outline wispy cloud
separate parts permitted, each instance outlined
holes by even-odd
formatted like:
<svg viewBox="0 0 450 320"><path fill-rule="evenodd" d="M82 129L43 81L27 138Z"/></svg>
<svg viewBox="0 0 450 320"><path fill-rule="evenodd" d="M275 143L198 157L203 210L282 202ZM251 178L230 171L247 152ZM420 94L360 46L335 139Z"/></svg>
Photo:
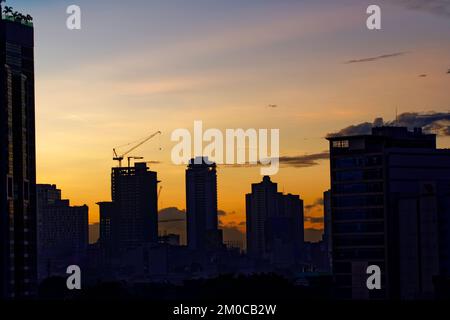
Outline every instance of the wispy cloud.
<svg viewBox="0 0 450 320"><path fill-rule="evenodd" d="M395 53L385 54L377 56L362 58L349 60L344 63L348 64L359 63L372 62L384 59L392 58L402 56L408 53L409 52L397 52Z"/></svg>
<svg viewBox="0 0 450 320"><path fill-rule="evenodd" d="M389 2L403 6L408 9L414 10L418 10L426 12L437 15L450 17L450 0L394 0L390 0Z"/></svg>
<svg viewBox="0 0 450 320"><path fill-rule="evenodd" d="M330 157L328 151L322 151L324 152L318 153L301 155L297 156L284 156L280 157L280 164L285 167L291 167L298 168L309 167L314 166L319 164L318 162L322 160L326 160Z"/></svg>
<svg viewBox="0 0 450 320"><path fill-rule="evenodd" d="M319 164L319 161L326 160L329 158L329 151L324 151L319 153L308 154L295 156L283 156L279 157L279 163L282 167L301 168L311 167ZM223 165L223 167L228 168L241 168L256 167L263 166L259 163L257 164L245 163L241 164Z"/></svg>
<svg viewBox="0 0 450 320"><path fill-rule="evenodd" d="M305 217L304 220L306 222L310 222L312 224L319 224L323 223L324 219L323 217Z"/></svg>
<svg viewBox="0 0 450 320"><path fill-rule="evenodd" d="M312 204L306 205L305 206L305 210L310 210L316 207L321 206L319 207L323 206L324 202L323 203L323 198L319 198L315 200Z"/></svg>
<svg viewBox="0 0 450 320"><path fill-rule="evenodd" d="M305 229L310 228L318 229L322 229L323 227L324 220L323 213L323 198L318 198L313 202L304 206L304 217Z"/></svg>
<svg viewBox="0 0 450 320"><path fill-rule="evenodd" d="M365 122L346 127L335 133L331 133L326 136L330 137L359 135L364 134L370 134L373 127L382 126L399 126L408 127L409 129L416 128L422 128L427 133L433 133L442 136L450 136L450 112L437 112L421 113L407 112L399 115L396 120L386 122L381 118L375 119L373 123Z"/></svg>
<svg viewBox="0 0 450 320"><path fill-rule="evenodd" d="M340 130L338 132L332 133L327 134L327 137L349 136L358 135L369 134L371 133L371 129L375 126L374 123L366 122L362 122L364 123L354 124L356 125L351 125Z"/></svg>

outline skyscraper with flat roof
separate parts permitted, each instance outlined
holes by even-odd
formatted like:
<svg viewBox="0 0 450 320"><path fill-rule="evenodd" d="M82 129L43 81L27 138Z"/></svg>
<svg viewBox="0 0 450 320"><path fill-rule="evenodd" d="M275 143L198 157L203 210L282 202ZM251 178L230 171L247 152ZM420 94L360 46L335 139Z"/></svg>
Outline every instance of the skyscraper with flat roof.
<svg viewBox="0 0 450 320"><path fill-rule="evenodd" d="M35 108L34 85L34 30L32 25L29 21L14 19L10 16L2 15L0 19L0 296L10 298L25 298L34 294L36 290L36 200L35 187L36 183L35 146Z"/></svg>
<svg viewBox="0 0 450 320"><path fill-rule="evenodd" d="M246 195L247 250L249 256L256 259L269 260L275 264L288 266L300 262L304 240L303 203L299 196L290 194L286 195L278 192L277 184L271 181L270 176L265 176L262 182L258 183L252 184L252 192Z"/></svg>
<svg viewBox="0 0 450 320"><path fill-rule="evenodd" d="M219 248L222 244L222 234L218 227L217 192L217 181L216 164L208 162L208 158L201 157L191 160L186 171L186 177L187 237L188 247L193 250L206 250Z"/></svg>
<svg viewBox="0 0 450 320"><path fill-rule="evenodd" d="M404 127L377 127L372 129L372 134L353 136L328 138L330 145L331 187L331 225L333 270L339 297L364 299L379 298L423 298L432 296L434 291L433 282L435 277L448 274L448 261L450 254L448 243L449 233L449 210L445 205L448 201L450 186L450 150L436 149L436 135L422 133L421 128L410 131ZM368 290L366 285L367 275L366 270L369 265L380 266L382 285L380 290Z"/></svg>

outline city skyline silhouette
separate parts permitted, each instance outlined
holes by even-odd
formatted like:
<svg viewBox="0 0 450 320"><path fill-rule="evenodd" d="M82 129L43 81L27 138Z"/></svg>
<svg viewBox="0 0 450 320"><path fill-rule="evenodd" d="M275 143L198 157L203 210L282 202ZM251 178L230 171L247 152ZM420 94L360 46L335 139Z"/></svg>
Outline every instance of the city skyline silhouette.
<svg viewBox="0 0 450 320"><path fill-rule="evenodd" d="M189 296L189 282L201 298L210 288L231 281L257 291L259 278L274 288L283 287L288 292L325 299L428 299L448 297L450 278L449 244L450 234L450 112L448 44L450 5L440 10L421 4L416 5L384 0L382 30L368 30L366 4L351 0L342 5L326 1L250 1L237 5L224 1L133 1L128 7L118 0L105 3L80 0L80 30L68 28L66 4L50 1L1 1L1 90L0 121L4 129L0 135L0 204L2 240L0 250L2 296L11 298L48 297L59 294L67 265L81 266L88 291L63 293L61 297L85 299L110 282L119 296L150 297L154 285L163 283L164 297L171 297L172 286L181 286ZM222 136L229 130L276 130L279 134L276 175L262 175L262 165L251 160L252 149L274 148L275 142L232 146L245 151L245 162L217 160L202 149L207 142L198 148L195 127L198 122ZM175 164L173 133L180 129L193 135L189 163ZM381 288L372 289L365 281L370 266L379 268ZM274 160L268 152L265 160Z"/></svg>
<svg viewBox="0 0 450 320"><path fill-rule="evenodd" d="M108 2L108 12L103 12L101 3L82 1L78 3L83 10L83 29L71 32L65 28L65 5L46 1L37 3L8 1L9 5L31 13L35 17L37 46L37 149L38 183L56 183L75 204L90 206L91 223L98 222L97 201L109 199L109 169L113 164L110 158L112 148L140 138L159 129L165 134L161 139L162 152L157 139L140 149L139 156L144 156L146 161L160 161L150 167L161 172L162 185L161 206L185 209L184 190L180 185L184 172L183 166L173 166L170 161L170 133L177 128L191 128L194 120L203 120L207 128L281 128L281 156L290 157L321 154L328 147L324 136L353 124L372 121L379 116L394 121L396 112L448 112L446 41L441 41L448 24L446 18L426 11L413 10L387 2L384 6L386 12L382 31L372 33L365 28L365 6L351 0L347 6L324 2L249 2L245 5L236 6L222 2L214 4L203 1L189 4L181 2L170 4L136 1L126 8L118 1ZM313 205L330 186L326 171L328 164L326 157L302 166L288 165L275 178L286 192L301 194L307 205ZM224 217L225 223L238 224L244 221L245 203L241 195L249 191L250 184L260 178L256 168L222 168L219 183L219 209L237 215ZM372 61L346 64L347 61L380 56L397 52L404 54ZM321 209L305 213L313 220L321 216ZM450 145L447 137L437 139L442 148ZM322 225L306 223L308 227L320 229ZM127 39L120 46L115 38ZM423 73L429 74L425 79L416 76ZM237 179L244 183L231 187ZM94 182L86 186L85 179L90 179ZM270 104L276 104L278 108L266 108Z"/></svg>

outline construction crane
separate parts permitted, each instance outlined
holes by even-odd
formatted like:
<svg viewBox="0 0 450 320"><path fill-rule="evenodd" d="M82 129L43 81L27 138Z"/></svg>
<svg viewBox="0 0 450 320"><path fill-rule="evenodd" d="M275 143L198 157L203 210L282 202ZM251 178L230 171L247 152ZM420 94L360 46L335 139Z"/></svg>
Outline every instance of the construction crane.
<svg viewBox="0 0 450 320"><path fill-rule="evenodd" d="M140 141L135 145L121 155L117 155L116 148L113 148L113 160L119 162L119 167L122 167L122 161L126 155L127 156L130 153L150 140L154 137L163 133L160 131L158 131ZM133 159L142 159L142 157L128 157L128 166L130 166L130 160Z"/></svg>

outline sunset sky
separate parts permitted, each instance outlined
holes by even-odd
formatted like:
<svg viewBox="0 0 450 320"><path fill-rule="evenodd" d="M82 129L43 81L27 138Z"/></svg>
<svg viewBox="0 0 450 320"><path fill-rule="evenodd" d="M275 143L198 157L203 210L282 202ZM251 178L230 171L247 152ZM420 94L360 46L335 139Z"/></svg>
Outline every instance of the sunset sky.
<svg viewBox="0 0 450 320"><path fill-rule="evenodd" d="M171 164L170 153L175 143L170 141L170 133L177 128L192 129L194 120L202 120L205 128L280 128L281 156L298 156L321 153L329 147L324 136L348 126L382 117L386 120L394 120L396 112L449 112L450 105L450 6L434 7L435 1L389 1L213 0L53 1L10 1L6 4L32 15L35 20L36 52L37 173L39 183L57 184L74 205L88 204L91 222L99 221L96 202L110 200L110 175L113 147L137 140L158 130L163 132L162 138L155 138L132 154L162 163L150 166L157 171L163 187L159 207L185 208L184 167ZM249 193L251 184L262 180L258 168L218 168L219 208L228 213L223 219L226 223L237 224L245 219L245 193ZM317 160L316 164L302 167L284 166L272 180L279 183L280 192L299 194L308 206L316 202L329 187L328 160ZM69 31L65 26L66 6L76 4L82 8L82 31ZM369 4L380 4L382 11L382 31L369 31L366 27L366 9ZM322 216L321 206L307 210L307 216ZM439 147L450 147L450 137L438 139ZM320 228L321 224L306 221L305 228Z"/></svg>

